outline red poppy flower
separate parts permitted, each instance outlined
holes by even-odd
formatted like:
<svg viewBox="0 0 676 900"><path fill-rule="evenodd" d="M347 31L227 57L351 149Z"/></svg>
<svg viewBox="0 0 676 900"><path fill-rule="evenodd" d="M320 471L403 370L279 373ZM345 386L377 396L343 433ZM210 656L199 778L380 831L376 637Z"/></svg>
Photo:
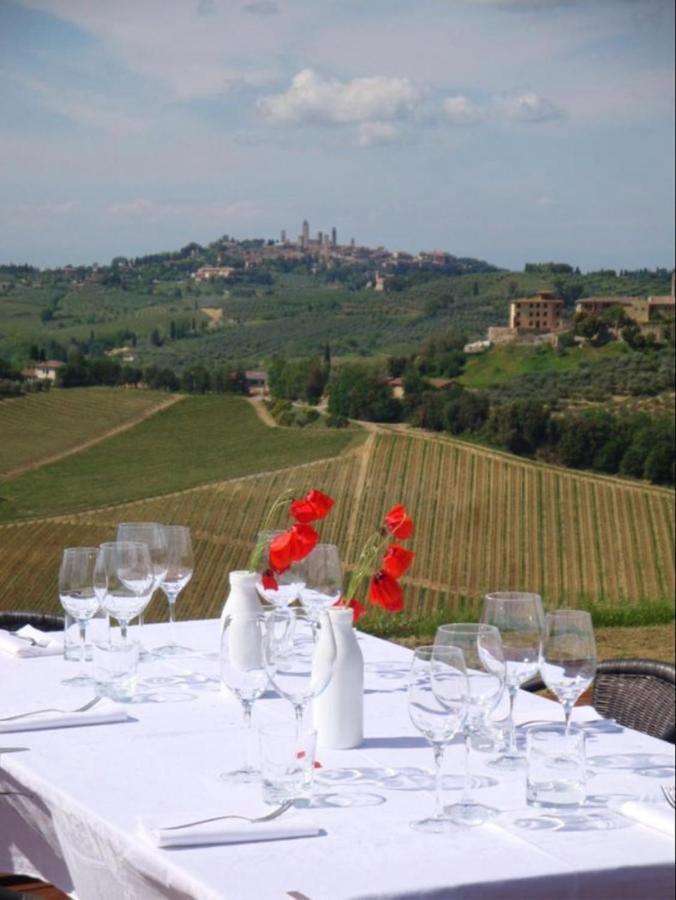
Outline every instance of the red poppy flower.
<svg viewBox="0 0 676 900"><path fill-rule="evenodd" d="M384 521L387 529L393 536L402 540L406 540L412 536L414 529L414 524L412 520L408 515L406 508L401 504L396 504L389 512L386 516Z"/></svg>
<svg viewBox="0 0 676 900"><path fill-rule="evenodd" d="M292 502L290 509L290 513L300 524L308 524L311 522L322 519L328 514L334 504L334 500L330 497L317 490L312 489L303 499Z"/></svg>
<svg viewBox="0 0 676 900"><path fill-rule="evenodd" d="M301 561L312 552L318 541L319 536L309 525L297 524L290 529L272 540L269 547L269 558L272 568L278 572L284 572L292 563Z"/></svg>
<svg viewBox="0 0 676 900"><path fill-rule="evenodd" d="M383 570L389 575L396 579L400 578L409 568L416 554L398 545L390 545L387 549L383 558Z"/></svg>
<svg viewBox="0 0 676 900"><path fill-rule="evenodd" d="M392 576L381 570L372 578L370 586L370 598L372 603L380 606L389 612L397 612L403 610L404 606L403 590L397 581Z"/></svg>
<svg viewBox="0 0 676 900"><path fill-rule="evenodd" d="M268 569L263 572L262 577L262 584L264 589L269 590L278 590L278 583L272 570Z"/></svg>
<svg viewBox="0 0 676 900"><path fill-rule="evenodd" d="M356 624L361 616L367 611L366 608L355 599L348 601L342 600L333 605L340 607L353 609L353 622Z"/></svg>

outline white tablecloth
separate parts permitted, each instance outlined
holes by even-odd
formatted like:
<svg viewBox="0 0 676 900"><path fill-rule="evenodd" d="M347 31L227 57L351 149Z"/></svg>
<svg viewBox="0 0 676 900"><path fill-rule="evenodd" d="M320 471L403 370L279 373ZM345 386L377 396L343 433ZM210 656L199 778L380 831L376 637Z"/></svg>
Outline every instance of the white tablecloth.
<svg viewBox="0 0 676 900"><path fill-rule="evenodd" d="M605 806L608 798L659 797L659 783L673 780L674 747L632 731L590 736L587 753L595 774L589 780L590 803L576 815L556 820L526 807L524 773L499 774L500 781L477 791L481 799L505 811L489 824L444 835L419 834L408 823L432 811L433 794L420 786L420 769L431 769L432 752L407 718L405 683L410 651L364 635L360 640L366 661L365 740L361 749L321 753L317 799L310 816L327 832L321 837L269 843L160 850L143 841L137 834L138 817L165 815L178 822L183 812L265 812L258 785L231 786L217 776L241 762L241 708L219 691L216 621L181 623L180 641L203 652L190 658L142 664L143 695L128 708L133 719L125 723L1 735L0 748L25 747L28 751L0 752L0 790L28 790L30 797L0 796L0 869L42 876L85 900L154 900L158 898L280 900L297 892L310 900L345 900L349 898L501 898L642 898L673 897L673 841L660 833L625 819ZM80 705L92 691L60 685L75 665L56 658L22 660L0 656L0 710L50 705ZM517 720L561 719L560 707L541 698L523 694L518 699ZM254 723L293 717L289 704L273 696L261 698L254 710ZM457 797L464 750L458 740L447 749L448 803ZM147 646L159 645L167 638L164 626L145 626L143 636ZM483 755L474 754L475 773L495 779L496 772L483 767Z"/></svg>

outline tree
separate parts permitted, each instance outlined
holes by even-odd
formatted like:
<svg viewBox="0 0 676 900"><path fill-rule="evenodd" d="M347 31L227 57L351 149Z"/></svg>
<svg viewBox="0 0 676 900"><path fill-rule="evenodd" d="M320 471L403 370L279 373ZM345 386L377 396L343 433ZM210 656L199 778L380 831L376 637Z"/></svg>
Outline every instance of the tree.
<svg viewBox="0 0 676 900"><path fill-rule="evenodd" d="M345 365L335 372L330 387L328 408L330 413L334 415L373 421L393 422L401 420L401 403L392 397L389 385L383 378L363 367L355 365Z"/></svg>

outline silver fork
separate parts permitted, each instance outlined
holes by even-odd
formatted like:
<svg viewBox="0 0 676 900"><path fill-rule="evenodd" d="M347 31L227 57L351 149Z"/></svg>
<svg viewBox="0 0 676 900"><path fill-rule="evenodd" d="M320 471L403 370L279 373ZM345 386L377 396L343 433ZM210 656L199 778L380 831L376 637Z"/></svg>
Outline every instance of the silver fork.
<svg viewBox="0 0 676 900"><path fill-rule="evenodd" d="M0 722L7 722L44 713L52 712L56 713L71 714L86 712L100 702L101 697L96 697L80 707L68 710L57 708L48 708L30 711L25 713L17 714L11 716L0 718Z"/></svg>
<svg viewBox="0 0 676 900"><path fill-rule="evenodd" d="M228 819L234 819L243 820L252 823L261 823L271 821L280 816L294 805L294 800L287 800L281 806L264 816L256 818L252 818L240 815L236 815L232 814L213 817L170 826L162 826L160 830L176 830Z"/></svg>
<svg viewBox="0 0 676 900"><path fill-rule="evenodd" d="M676 809L676 786L672 784L673 785L661 785L661 790L668 804L674 809Z"/></svg>
<svg viewBox="0 0 676 900"><path fill-rule="evenodd" d="M36 639L27 635L21 635L14 631L13 636L27 642L32 646L44 648L49 646L49 639L44 639L39 641Z"/></svg>

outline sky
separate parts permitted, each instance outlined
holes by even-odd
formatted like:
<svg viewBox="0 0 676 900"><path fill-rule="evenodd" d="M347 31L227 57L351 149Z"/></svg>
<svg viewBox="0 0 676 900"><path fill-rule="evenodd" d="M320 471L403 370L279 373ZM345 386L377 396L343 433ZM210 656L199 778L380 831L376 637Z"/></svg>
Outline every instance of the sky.
<svg viewBox="0 0 676 900"><path fill-rule="evenodd" d="M0 0L0 263L25 262L41 266L99 262L209 242L221 236L277 238L283 228L294 238L307 218L312 233L337 228L339 241L411 251L438 249L519 270L527 262L566 261L584 269L672 266L674 259L674 0L113 0Z"/></svg>

